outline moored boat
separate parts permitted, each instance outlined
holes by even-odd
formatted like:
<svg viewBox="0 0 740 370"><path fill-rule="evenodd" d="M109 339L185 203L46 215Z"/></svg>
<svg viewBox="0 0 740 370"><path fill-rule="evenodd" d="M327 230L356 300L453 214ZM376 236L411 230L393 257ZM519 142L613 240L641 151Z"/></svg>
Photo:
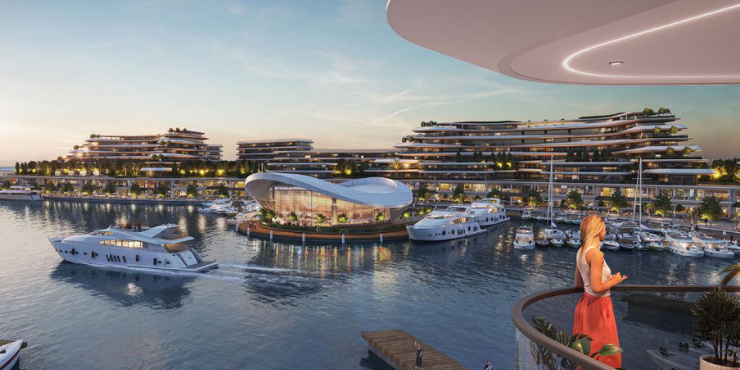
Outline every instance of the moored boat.
<svg viewBox="0 0 740 370"><path fill-rule="evenodd" d="M535 244L533 231L531 227L527 226L521 226L516 230L516 235L514 241L514 248L518 250L531 250L535 248Z"/></svg>
<svg viewBox="0 0 740 370"><path fill-rule="evenodd" d="M8 189L0 190L0 200L17 201L39 201L43 200L42 196L38 192L27 187L21 186L12 186Z"/></svg>
<svg viewBox="0 0 740 370"><path fill-rule="evenodd" d="M409 234L409 239L417 241L442 241L455 239L479 234L486 231L480 227L478 222L474 221L473 217L457 211L449 210L437 210L426 215L426 217L415 224L406 227Z"/></svg>
<svg viewBox="0 0 740 370"><path fill-rule="evenodd" d="M13 369L19 360L20 356L20 350L27 347L27 343L20 340L0 340L0 370L8 370Z"/></svg>
<svg viewBox="0 0 740 370"><path fill-rule="evenodd" d="M193 249L185 245L192 237L181 234L178 225L169 224L147 228L142 228L138 231L134 229L117 226L95 231L91 233L63 237L49 238L50 242L60 257L69 262L98 266L106 266L124 268L142 268L158 270L185 271L202 271L217 267L216 262L206 261Z"/></svg>

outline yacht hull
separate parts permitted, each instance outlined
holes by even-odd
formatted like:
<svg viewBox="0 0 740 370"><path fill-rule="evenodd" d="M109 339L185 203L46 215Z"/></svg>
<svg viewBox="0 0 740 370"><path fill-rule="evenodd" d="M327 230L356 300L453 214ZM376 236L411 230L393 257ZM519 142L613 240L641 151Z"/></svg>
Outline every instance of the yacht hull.
<svg viewBox="0 0 740 370"><path fill-rule="evenodd" d="M23 346L23 341L19 340L2 345L0 345L0 349L2 349L2 353L0 353L0 370L9 370L13 368L17 364L20 355L20 351Z"/></svg>
<svg viewBox="0 0 740 370"><path fill-rule="evenodd" d="M669 247L669 251L671 252L678 255L693 258L702 258L704 255L704 251L699 251L687 250L680 248Z"/></svg>
<svg viewBox="0 0 740 370"><path fill-rule="evenodd" d="M44 199L39 195L16 195L0 194L0 201L41 201Z"/></svg>
<svg viewBox="0 0 740 370"><path fill-rule="evenodd" d="M463 226L455 227L433 228L416 228L413 226L407 226L407 230L409 235L409 239L416 241L432 242L452 240L481 234L486 232L486 230L482 229L478 223L473 223L471 224L463 224ZM471 231L467 231L469 227Z"/></svg>
<svg viewBox="0 0 740 370"><path fill-rule="evenodd" d="M519 243L515 242L514 245L514 249L519 250L531 250L535 249L535 242L531 241L533 242L525 243Z"/></svg>
<svg viewBox="0 0 740 370"><path fill-rule="evenodd" d="M178 271L199 272L218 267L217 263L198 260L189 249L173 253L152 252L145 249L139 249L71 242L62 242L62 238L51 238L50 242L56 251L62 259L69 262L94 266L104 266L122 268L145 269L171 271Z"/></svg>

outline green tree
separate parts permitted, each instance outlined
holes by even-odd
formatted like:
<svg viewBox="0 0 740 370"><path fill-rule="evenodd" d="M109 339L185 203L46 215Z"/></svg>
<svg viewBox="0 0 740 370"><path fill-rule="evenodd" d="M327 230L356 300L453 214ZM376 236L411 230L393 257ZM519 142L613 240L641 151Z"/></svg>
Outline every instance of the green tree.
<svg viewBox="0 0 740 370"><path fill-rule="evenodd" d="M224 184L222 182L218 187L216 191L217 195L221 198L226 198L230 196L229 188Z"/></svg>
<svg viewBox="0 0 740 370"><path fill-rule="evenodd" d="M670 109L664 107L660 107L658 110L658 114L667 114L671 113Z"/></svg>
<svg viewBox="0 0 740 370"><path fill-rule="evenodd" d="M81 188L81 192L86 195L89 195L94 194L97 189L97 187L91 183L90 182L86 182Z"/></svg>
<svg viewBox="0 0 740 370"><path fill-rule="evenodd" d="M428 198L430 193L429 188L427 183L421 183L418 190L416 192L416 196L419 201L426 201Z"/></svg>
<svg viewBox="0 0 740 370"><path fill-rule="evenodd" d="M156 188L153 189L153 194L165 197L170 193L170 187L165 183L159 183Z"/></svg>
<svg viewBox="0 0 740 370"><path fill-rule="evenodd" d="M489 198L503 199L504 194L503 193L501 189L497 188L493 188L490 192L487 193L486 197Z"/></svg>
<svg viewBox="0 0 740 370"><path fill-rule="evenodd" d="M340 224L344 224L348 222L349 220L348 216L345 214L341 214L337 216L337 220Z"/></svg>
<svg viewBox="0 0 740 370"><path fill-rule="evenodd" d="M620 189L616 189L612 194L610 198L610 209L614 211L619 211L623 208L625 208L628 206L628 202L626 198L623 194Z"/></svg>
<svg viewBox="0 0 740 370"><path fill-rule="evenodd" d="M316 221L318 224L322 224L326 222L326 216L322 214L318 214L316 217Z"/></svg>
<svg viewBox="0 0 740 370"><path fill-rule="evenodd" d="M646 107L642 112L644 116L650 116L655 114L655 111L654 113L653 109Z"/></svg>
<svg viewBox="0 0 740 370"><path fill-rule="evenodd" d="M198 192L197 187L195 184L189 184L186 189L186 196L189 197L196 197L198 196Z"/></svg>
<svg viewBox="0 0 740 370"><path fill-rule="evenodd" d="M2 187L1 185L2 190L5 190L10 188L11 186L11 182L8 180L6 180L2 182Z"/></svg>
<svg viewBox="0 0 740 370"><path fill-rule="evenodd" d="M141 186L136 183L133 183L130 188L129 190L130 194L134 196L138 196L141 195L142 191L142 190Z"/></svg>
<svg viewBox="0 0 740 370"><path fill-rule="evenodd" d="M703 198L698 208L700 214L702 219L706 219L710 221L714 221L720 218L723 213L722 208L718 199L713 196Z"/></svg>
<svg viewBox="0 0 740 370"><path fill-rule="evenodd" d="M376 216L375 221L379 223L385 221L385 215L382 213L378 213Z"/></svg>
<svg viewBox="0 0 740 370"><path fill-rule="evenodd" d="M538 206L542 201L541 193L538 190L534 189L530 189L523 197L523 201L526 205L533 206Z"/></svg>
<svg viewBox="0 0 740 370"><path fill-rule="evenodd" d="M462 184L457 184L454 190L453 189L453 194L452 196L454 201L459 202L460 202L464 201L465 197L465 193L464 188Z"/></svg>
<svg viewBox="0 0 740 370"><path fill-rule="evenodd" d="M574 209L578 209L582 207L583 203L581 193L574 189L575 190L572 190L566 195L565 204L568 208Z"/></svg>
<svg viewBox="0 0 740 370"><path fill-rule="evenodd" d="M463 160L463 158L460 151L459 149L453 159L454 162L462 162Z"/></svg>
<svg viewBox="0 0 740 370"><path fill-rule="evenodd" d="M52 193L58 190L55 184L51 181L47 181L44 186L44 191L47 193Z"/></svg>
<svg viewBox="0 0 740 370"><path fill-rule="evenodd" d="M116 184L112 182L108 182L104 188L103 191L103 193L110 195L112 195L116 193Z"/></svg>
<svg viewBox="0 0 740 370"><path fill-rule="evenodd" d="M672 214L673 208L670 196L663 192L660 192L655 198L652 203L652 206L655 213L656 214L664 217Z"/></svg>
<svg viewBox="0 0 740 370"><path fill-rule="evenodd" d="M294 222L298 221L298 218L296 213L291 211L287 217L287 218L289 221Z"/></svg>
<svg viewBox="0 0 740 370"><path fill-rule="evenodd" d="M665 153L667 156L674 156L675 154L675 150L674 148L669 146L666 150Z"/></svg>

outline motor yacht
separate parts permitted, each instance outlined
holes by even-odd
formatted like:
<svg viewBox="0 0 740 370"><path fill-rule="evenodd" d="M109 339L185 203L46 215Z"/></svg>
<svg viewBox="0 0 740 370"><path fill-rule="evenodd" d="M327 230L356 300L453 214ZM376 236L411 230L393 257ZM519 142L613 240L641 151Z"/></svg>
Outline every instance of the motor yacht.
<svg viewBox="0 0 740 370"><path fill-rule="evenodd" d="M485 198L473 202L471 205L472 210L475 214L476 221L480 224L481 227L486 227L505 222L510 220L503 205L499 199L493 198Z"/></svg>
<svg viewBox="0 0 740 370"><path fill-rule="evenodd" d="M19 360L20 354L20 350L27 347L27 343L21 340L0 340L0 370L8 370L13 369Z"/></svg>
<svg viewBox="0 0 740 370"><path fill-rule="evenodd" d="M231 198L219 198L209 202L205 202L201 204L202 206L207 208L216 205L232 205L233 202Z"/></svg>
<svg viewBox="0 0 740 370"><path fill-rule="evenodd" d="M42 196L38 192L27 187L21 186L12 186L8 189L4 190L0 190L0 200L19 201L39 201L43 200Z"/></svg>
<svg viewBox="0 0 740 370"><path fill-rule="evenodd" d="M611 223L607 222L606 227L607 232L605 236L603 241L600 242L600 248L611 251L616 251L620 249L620 243L616 239L616 230L615 226Z"/></svg>
<svg viewBox="0 0 740 370"><path fill-rule="evenodd" d="M410 239L417 241L442 241L455 239L479 234L485 232L473 216L452 210L447 209L433 211L424 218L415 224L407 227Z"/></svg>
<svg viewBox="0 0 740 370"><path fill-rule="evenodd" d="M677 231L671 231L673 232L668 232L664 242L670 252L683 256L695 258L700 258L704 256L704 250L696 244L694 240L684 233Z"/></svg>
<svg viewBox="0 0 740 370"><path fill-rule="evenodd" d="M242 223L247 222L256 216L257 212L253 211L249 211L251 212L241 212L231 218L227 219L227 224L232 225L238 225Z"/></svg>
<svg viewBox="0 0 740 370"><path fill-rule="evenodd" d="M567 215L565 219L563 223L575 225L579 225L583 218L582 215L572 213Z"/></svg>
<svg viewBox="0 0 740 370"><path fill-rule="evenodd" d="M532 228L528 226L521 226L517 229L514 244L514 248L518 250L530 250L534 249L535 245L534 236Z"/></svg>
<svg viewBox="0 0 740 370"><path fill-rule="evenodd" d="M705 255L709 257L719 258L726 259L730 259L734 258L734 252L730 250L725 246L725 242L722 240L707 238L692 237L699 247L703 249Z"/></svg>
<svg viewBox="0 0 740 370"><path fill-rule="evenodd" d="M181 234L177 225L167 224L149 228L143 228L139 231L119 226L114 226L87 234L50 238L49 240L56 251L65 261L98 266L110 266L128 268L143 268L161 270L186 271L203 271L217 266L216 262L206 261L193 249L185 245L192 237Z"/></svg>
<svg viewBox="0 0 740 370"><path fill-rule="evenodd" d="M531 210L525 210L522 212L521 219L526 221L530 221L534 219L534 217Z"/></svg>
<svg viewBox="0 0 740 370"><path fill-rule="evenodd" d="M224 203L225 204L214 204L210 206L203 208L199 208L197 212L210 214L221 215L234 216L240 212L229 203L228 204Z"/></svg>
<svg viewBox="0 0 740 370"><path fill-rule="evenodd" d="M638 225L634 222L630 221L619 223L614 225L615 227L616 240L620 243L621 246L628 245L636 243L640 241L638 229Z"/></svg>
<svg viewBox="0 0 740 370"><path fill-rule="evenodd" d="M535 220L540 222L544 222L548 221L548 217L546 213L536 213L533 215Z"/></svg>
<svg viewBox="0 0 740 370"><path fill-rule="evenodd" d="M572 230L567 230L565 233L567 238L566 243L569 247L575 248L579 248L582 242L580 236L580 232L577 230L570 229Z"/></svg>
<svg viewBox="0 0 740 370"><path fill-rule="evenodd" d="M554 228L546 228L543 232L544 238L549 241L550 245L557 247L562 247L565 242L566 236L564 232L558 229Z"/></svg>

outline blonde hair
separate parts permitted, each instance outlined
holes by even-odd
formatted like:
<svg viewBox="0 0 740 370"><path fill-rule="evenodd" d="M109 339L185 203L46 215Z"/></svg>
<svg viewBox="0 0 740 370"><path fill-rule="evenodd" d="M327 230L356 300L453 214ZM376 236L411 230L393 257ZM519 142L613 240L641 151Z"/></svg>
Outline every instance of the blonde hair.
<svg viewBox="0 0 740 370"><path fill-rule="evenodd" d="M603 219L597 215L593 214L586 217L582 222L580 226L580 234L582 243L582 247L589 245L595 240L598 246L601 232L605 230L605 223Z"/></svg>

